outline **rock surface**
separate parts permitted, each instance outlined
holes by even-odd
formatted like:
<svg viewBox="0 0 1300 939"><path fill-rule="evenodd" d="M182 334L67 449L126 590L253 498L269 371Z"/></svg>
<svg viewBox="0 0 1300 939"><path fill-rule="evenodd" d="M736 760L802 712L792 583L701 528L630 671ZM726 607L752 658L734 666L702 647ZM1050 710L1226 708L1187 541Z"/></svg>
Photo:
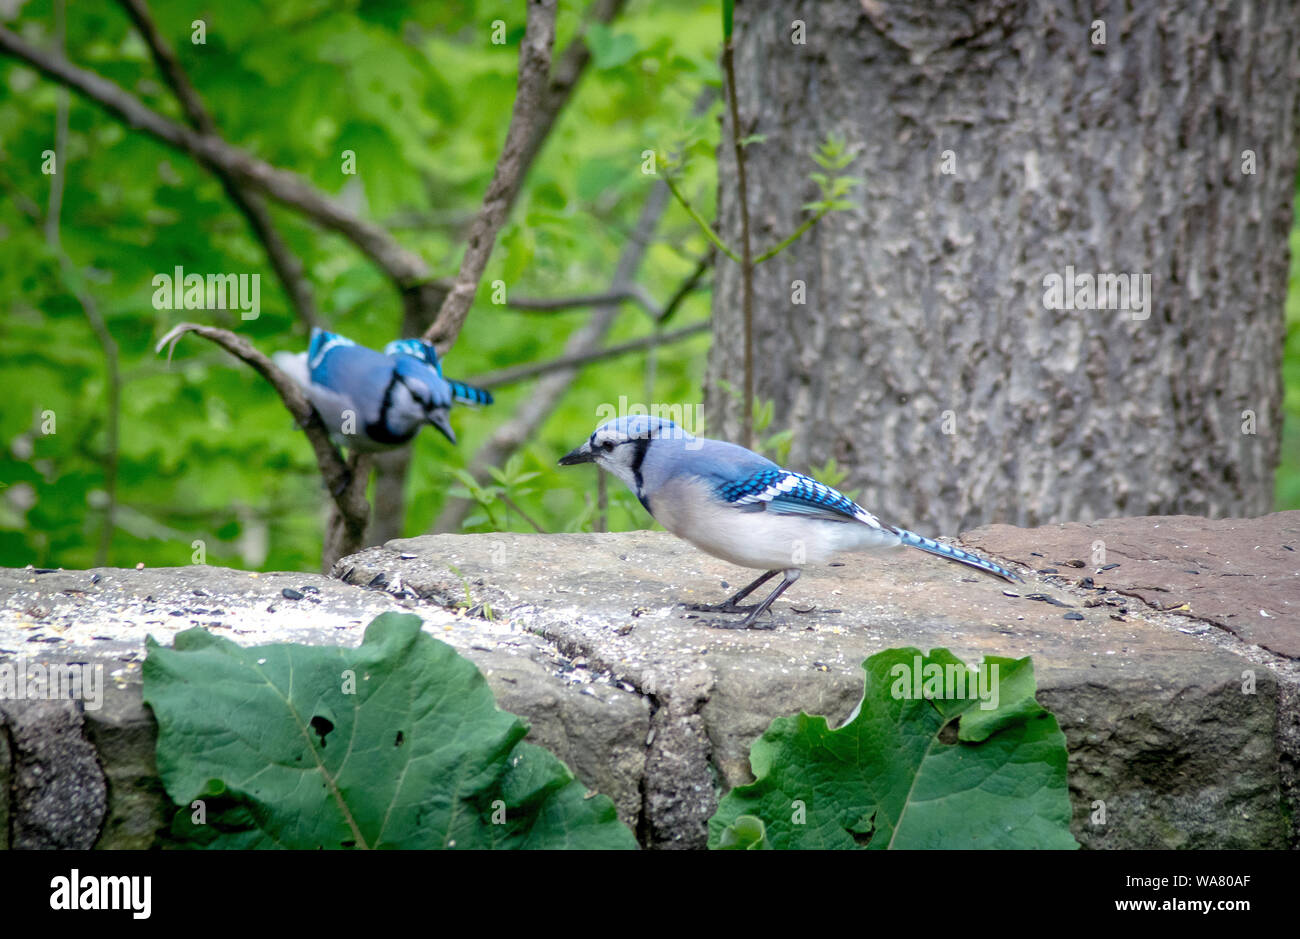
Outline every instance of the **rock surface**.
<svg viewBox="0 0 1300 939"><path fill-rule="evenodd" d="M82 823L101 848L152 845L170 813L153 768L154 724L140 700L139 665L146 633L166 644L178 630L200 624L247 646L277 641L359 644L366 622L385 610L415 610L431 632L476 662L503 706L531 723L530 739L553 750L588 785L609 795L645 845L700 848L720 792L751 779L747 750L774 717L802 710L842 722L861 697L861 661L888 646L947 647L970 663L987 654L1034 657L1042 703L1056 714L1068 738L1074 835L1087 847L1280 847L1300 843L1289 819L1300 817L1296 768L1300 760L1300 583L1300 512L1254 520L1130 519L1026 530L994 525L968 534L966 543L1047 572L1014 587L916 551L850 557L850 565L807 573L775 606L762 631L709 628L728 616L688 613L679 602L716 602L751 579L751 573L710 558L664 533L434 536L394 541L339 561L332 579L314 574L253 574L211 567L53 572L0 569L0 659L104 663L109 679L100 709L86 708L84 738L92 744L108 791L103 821ZM21 830L36 809L18 780L23 754L12 727L0 736L0 824L0 839ZM1094 564L1093 541L1104 541L1106 562ZM85 766L71 773L89 787L95 774Z"/></svg>
<svg viewBox="0 0 1300 939"><path fill-rule="evenodd" d="M1094 584L1143 600L1152 607L1211 622L1247 642L1292 659L1300 659L1300 510L1251 519L1207 519L1187 516L1113 519L1046 526L1032 530L1032 541L1025 530L1006 525L987 526L967 534L964 540L980 549L1002 555L1034 568L1056 567L1062 579L1075 584L1088 575Z"/></svg>

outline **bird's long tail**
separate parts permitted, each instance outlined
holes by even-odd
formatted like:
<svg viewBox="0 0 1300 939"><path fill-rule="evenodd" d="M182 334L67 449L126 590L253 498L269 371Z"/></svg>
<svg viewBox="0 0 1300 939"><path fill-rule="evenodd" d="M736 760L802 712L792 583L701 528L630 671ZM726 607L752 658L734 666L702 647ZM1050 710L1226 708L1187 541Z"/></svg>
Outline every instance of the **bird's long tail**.
<svg viewBox="0 0 1300 939"><path fill-rule="evenodd" d="M476 405L492 405L494 398L491 392L456 380L449 380L454 400L460 403Z"/></svg>
<svg viewBox="0 0 1300 939"><path fill-rule="evenodd" d="M1021 582L1021 578L1002 566L979 556L901 528L896 530L902 544L960 563L988 572L1011 582Z"/></svg>

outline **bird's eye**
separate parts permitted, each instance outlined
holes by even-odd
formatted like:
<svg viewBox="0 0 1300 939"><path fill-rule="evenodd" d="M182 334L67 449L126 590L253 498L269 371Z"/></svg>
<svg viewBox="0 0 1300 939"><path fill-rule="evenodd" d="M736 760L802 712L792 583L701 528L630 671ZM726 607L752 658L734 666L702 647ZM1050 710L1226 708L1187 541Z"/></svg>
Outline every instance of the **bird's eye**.
<svg viewBox="0 0 1300 939"><path fill-rule="evenodd" d="M608 439L600 444L600 448L603 452L608 453L612 452L615 446L613 442Z"/></svg>

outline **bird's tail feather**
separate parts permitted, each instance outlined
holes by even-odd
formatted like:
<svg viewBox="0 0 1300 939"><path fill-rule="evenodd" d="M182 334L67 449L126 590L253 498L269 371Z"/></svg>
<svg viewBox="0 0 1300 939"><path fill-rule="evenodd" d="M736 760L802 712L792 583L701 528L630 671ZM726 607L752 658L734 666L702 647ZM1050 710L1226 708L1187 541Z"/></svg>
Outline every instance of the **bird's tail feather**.
<svg viewBox="0 0 1300 939"><path fill-rule="evenodd" d="M292 353L284 351L273 353L272 359L275 364L303 389L307 388L311 383L307 359L307 353Z"/></svg>
<svg viewBox="0 0 1300 939"><path fill-rule="evenodd" d="M917 534L905 529L896 529L901 543L935 555L985 571L1012 582L1021 582L1021 578L1009 570L989 560L955 547Z"/></svg>
<svg viewBox="0 0 1300 939"><path fill-rule="evenodd" d="M493 403L494 397L490 391L478 388L456 380L449 380L453 396L457 402L476 405L489 405Z"/></svg>

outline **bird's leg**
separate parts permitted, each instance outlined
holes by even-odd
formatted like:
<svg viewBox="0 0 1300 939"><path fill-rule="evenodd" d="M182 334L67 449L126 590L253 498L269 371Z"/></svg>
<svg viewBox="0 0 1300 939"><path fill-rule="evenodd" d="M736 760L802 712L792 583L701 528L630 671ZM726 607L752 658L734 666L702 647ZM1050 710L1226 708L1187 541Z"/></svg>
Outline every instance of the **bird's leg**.
<svg viewBox="0 0 1300 939"><path fill-rule="evenodd" d="M701 612L739 613L752 611L756 605L752 604L742 606L738 605L738 601L742 600L756 589L776 575L780 571L772 570L763 574L751 583L723 602L718 604L684 604L685 608L692 611Z"/></svg>
<svg viewBox="0 0 1300 939"><path fill-rule="evenodd" d="M764 600L753 609L743 622L738 624L722 622L710 623L715 628L725 628L746 629L751 628L772 629L775 625L755 626L755 622L785 590L799 578L801 571L796 568L786 570L781 584ZM773 571L747 589L751 589L777 572Z"/></svg>

